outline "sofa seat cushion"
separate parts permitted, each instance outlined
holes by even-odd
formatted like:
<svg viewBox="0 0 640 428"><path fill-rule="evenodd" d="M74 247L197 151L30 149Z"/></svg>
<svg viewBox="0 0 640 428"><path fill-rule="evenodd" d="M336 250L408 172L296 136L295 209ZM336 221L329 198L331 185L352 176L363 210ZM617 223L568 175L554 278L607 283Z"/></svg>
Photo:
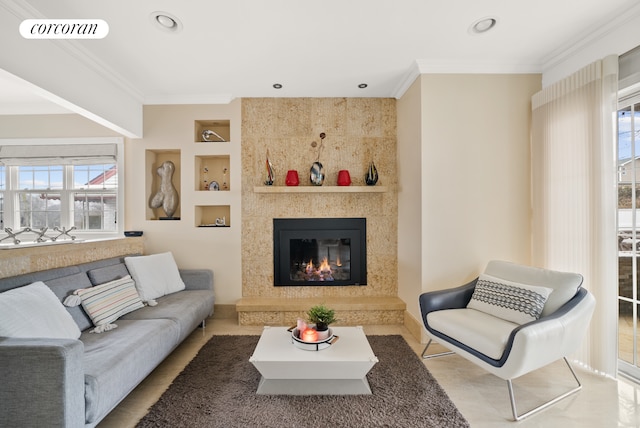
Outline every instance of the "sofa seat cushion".
<svg viewBox="0 0 640 428"><path fill-rule="evenodd" d="M428 325L435 330L462 343L491 358L497 360L502 357L511 332L520 325L474 309L465 308L463 309L450 309L431 312L427 314Z"/></svg>
<svg viewBox="0 0 640 428"><path fill-rule="evenodd" d="M173 321L168 319L144 320L126 320L119 319L118 328L99 335L83 332L80 339L84 344L86 423L92 424L100 420L109 412L147 376L179 344L180 327Z"/></svg>
<svg viewBox="0 0 640 428"><path fill-rule="evenodd" d="M170 319L179 324L180 330L180 341L185 338L206 318L213 312L214 298L214 293L210 290L183 290L183 291L165 296L157 299L157 306L147 306L125 315L120 320L158 319L163 318Z"/></svg>

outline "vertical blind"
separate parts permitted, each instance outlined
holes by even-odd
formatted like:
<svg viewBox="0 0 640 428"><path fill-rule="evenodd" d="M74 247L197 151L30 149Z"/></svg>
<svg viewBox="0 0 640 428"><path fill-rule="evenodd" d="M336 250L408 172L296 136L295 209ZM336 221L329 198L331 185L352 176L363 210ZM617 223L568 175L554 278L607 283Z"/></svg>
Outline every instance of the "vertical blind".
<svg viewBox="0 0 640 428"><path fill-rule="evenodd" d="M617 365L617 256L616 221L616 168L614 124L617 102L618 56L609 56L582 69L571 76L544 89L532 97L532 203L533 207L532 236L533 264L547 268L581 273L585 277L584 286L594 294L597 304L587 337L575 357L591 368L606 375L615 376Z"/></svg>

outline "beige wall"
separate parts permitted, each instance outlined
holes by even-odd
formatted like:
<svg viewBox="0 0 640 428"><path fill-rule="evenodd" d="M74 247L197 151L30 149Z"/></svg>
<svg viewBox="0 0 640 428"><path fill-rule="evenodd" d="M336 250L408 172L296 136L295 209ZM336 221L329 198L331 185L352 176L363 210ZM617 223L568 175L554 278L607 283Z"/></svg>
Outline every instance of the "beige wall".
<svg viewBox="0 0 640 428"><path fill-rule="evenodd" d="M0 115L0 138L47 138L70 137L96 137L121 136L117 133L81 116L74 114L58 114L54 115Z"/></svg>
<svg viewBox="0 0 640 428"><path fill-rule="evenodd" d="M243 99L242 110L242 199L242 223L243 297L324 297L397 296L397 221L396 170L396 99L316 98L274 99ZM300 218L305 217L367 217L368 286L322 287L273 287L273 218ZM309 186L309 170L317 155L317 148L312 147L312 142L320 143L319 135L323 131L326 135L320 160L324 166L327 177L323 186L336 186L338 169L350 170L353 185L363 186L365 173L370 161L375 161L380 177L378 184L389 188L386 193L334 193L262 194L254 192L254 186L262 186L265 179L265 156L268 148L276 174L275 186L283 186L287 169L294 169L299 172L300 184Z"/></svg>
<svg viewBox="0 0 640 428"><path fill-rule="evenodd" d="M422 145L422 102L421 79L418 78L397 103L398 132L398 273L399 291L398 295L407 305L407 311L415 316L419 314L416 294L421 289L423 270L423 226L422 219L425 202L421 196L422 192L423 158L425 151Z"/></svg>
<svg viewBox="0 0 640 428"><path fill-rule="evenodd" d="M402 202L401 212L414 213L421 209L422 245L422 284L401 285L403 299L407 299L408 310L419 319L419 310L414 303L421 292L460 285L478 275L490 259L501 259L524 263L530 263L530 156L529 151L530 97L541 88L541 75L421 75L420 80L421 104L421 190L414 200L403 197L402 183L399 197ZM414 128L415 91L419 89L414 85L399 102L399 123L406 122ZM399 138L399 158L407 157L415 138L414 131L406 138ZM411 246L415 236L408 227L399 233L399 247Z"/></svg>
<svg viewBox="0 0 640 428"><path fill-rule="evenodd" d="M406 302L409 313L419 320L418 297L422 291L455 286L476 276L490 259L497 258L526 263L530 261L529 127L531 95L540 89L540 75L422 75L400 99L257 99L237 100L229 105L173 106L145 106L145 138L126 141L125 191L126 199L125 228L144 230L146 253L172 251L181 267L214 269L218 304L232 304L244 294L248 297L271 292L271 218L278 216L365 216L370 218L369 231L378 233L369 258L371 287L349 293L396 294ZM380 173L380 184L390 187L385 194L326 194L321 196L255 194L252 187L261 185L264 178L263 160L268 147L276 169L276 184L282 185L287 169L298 169L304 185L316 152L310 142L319 140L319 132L327 133L322 160L328 170L327 185L335 183L337 169L350 169L354 185L360 184L369 159L374 159ZM147 151L180 150L181 221L160 221L148 219L148 199L153 172L146 166ZM0 116L0 138L19 137L105 136L117 134L78 115ZM195 192L195 156L219 153L229 153L231 160L230 192ZM223 147L194 145L194 120L225 119L231 120L232 142ZM231 227L223 229L195 227L195 205L231 205Z"/></svg>
<svg viewBox="0 0 640 428"><path fill-rule="evenodd" d="M126 224L128 229L144 231L146 253L172 252L179 266L185 268L207 268L213 270L217 304L233 304L241 296L240 227L241 200L240 193L240 104L240 99L228 105L164 105L144 106L144 138L126 141ZM179 151L179 155L172 154L179 175L174 181L179 187L180 203L179 210L180 220L154 220L155 213L148 207L153 181L157 179L155 175L155 166L147 162L156 155L162 157L166 151L173 152ZM230 191L222 192L196 191L196 156L209 156L214 155L230 155ZM229 143L195 143L195 120L231 120L231 137ZM231 226L227 228L197 228L197 206L231 206L231 215L227 220Z"/></svg>

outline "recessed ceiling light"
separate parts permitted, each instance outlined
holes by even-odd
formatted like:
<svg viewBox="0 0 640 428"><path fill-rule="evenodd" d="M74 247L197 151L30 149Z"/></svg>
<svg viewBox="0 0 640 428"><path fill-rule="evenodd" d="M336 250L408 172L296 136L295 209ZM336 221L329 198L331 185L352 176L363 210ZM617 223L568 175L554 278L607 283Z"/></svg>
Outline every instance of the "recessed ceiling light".
<svg viewBox="0 0 640 428"><path fill-rule="evenodd" d="M274 85L273 83L273 88L278 89L280 89L284 86L282 84L276 83Z"/></svg>
<svg viewBox="0 0 640 428"><path fill-rule="evenodd" d="M182 30L182 24L180 20L175 16L169 13L161 11L156 11L149 15L150 20L155 27L162 30L167 32L176 33Z"/></svg>
<svg viewBox="0 0 640 428"><path fill-rule="evenodd" d="M496 26L498 21L496 17L485 17L475 21L469 28L469 33L474 34L482 34L488 32Z"/></svg>
<svg viewBox="0 0 640 428"><path fill-rule="evenodd" d="M363 89L368 87L368 84L364 83L362 83L358 85L358 88Z"/></svg>

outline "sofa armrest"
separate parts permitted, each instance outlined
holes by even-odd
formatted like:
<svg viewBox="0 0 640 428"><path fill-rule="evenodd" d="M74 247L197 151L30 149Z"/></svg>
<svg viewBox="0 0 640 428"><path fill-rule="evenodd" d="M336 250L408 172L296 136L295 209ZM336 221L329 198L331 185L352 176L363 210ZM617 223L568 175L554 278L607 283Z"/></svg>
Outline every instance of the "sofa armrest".
<svg viewBox="0 0 640 428"><path fill-rule="evenodd" d="M594 296L585 289L580 289L576 296L553 314L522 326L515 330L503 358L504 362L502 376L510 376L502 378L514 378L574 353L579 347L587 331L596 304Z"/></svg>
<svg viewBox="0 0 640 428"><path fill-rule="evenodd" d="M81 341L68 339L34 339L0 338L0 413L0 420L4 426L84 427L85 421L84 367L84 346Z"/></svg>
<svg viewBox="0 0 640 428"><path fill-rule="evenodd" d="M179 272L187 290L214 290L213 279L213 271L208 269L180 269Z"/></svg>
<svg viewBox="0 0 640 428"><path fill-rule="evenodd" d="M466 307L472 296L478 278L464 285L454 288L427 292L420 295L419 300L423 321L428 313L437 310L462 308Z"/></svg>

